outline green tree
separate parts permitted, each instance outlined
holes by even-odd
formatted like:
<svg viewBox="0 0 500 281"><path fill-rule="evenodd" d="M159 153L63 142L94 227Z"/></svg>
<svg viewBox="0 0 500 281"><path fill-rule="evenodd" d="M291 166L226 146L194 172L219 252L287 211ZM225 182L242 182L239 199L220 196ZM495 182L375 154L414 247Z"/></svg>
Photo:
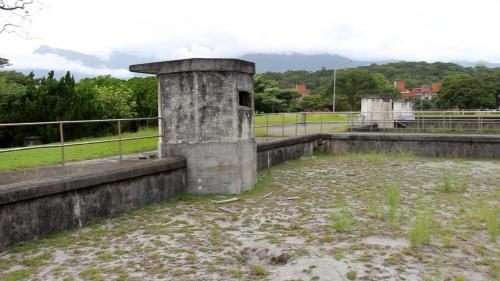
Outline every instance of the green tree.
<svg viewBox="0 0 500 281"><path fill-rule="evenodd" d="M385 95L389 95L396 99L401 97L401 95L388 79L383 74L377 73L373 73L372 76L377 86L377 93Z"/></svg>
<svg viewBox="0 0 500 281"><path fill-rule="evenodd" d="M435 108L435 104L433 100L423 99L415 99L414 102L414 109L417 110L427 110Z"/></svg>
<svg viewBox="0 0 500 281"><path fill-rule="evenodd" d="M454 75L446 78L445 79L441 88L438 94L438 97L436 101L437 106L441 108L446 108L475 109L486 108L491 109L496 107L496 98L497 90L494 84L489 82L483 77L473 77L469 75Z"/></svg>
<svg viewBox="0 0 500 281"><path fill-rule="evenodd" d="M336 105L336 109L341 110L359 110L360 106L361 98L369 94L374 94L378 93L378 87L376 80L368 71L360 69L349 69L340 71L337 74ZM330 97L333 92L333 80L326 85L320 93L324 98Z"/></svg>
<svg viewBox="0 0 500 281"><path fill-rule="evenodd" d="M301 104L304 111L326 111L331 110L332 106L332 99L325 98L320 95L310 95L312 96L307 96L302 98Z"/></svg>
<svg viewBox="0 0 500 281"><path fill-rule="evenodd" d="M486 81L490 84L493 89L493 93L495 100L495 107L496 109L500 109L500 70L497 69L494 73L488 74L484 77L485 81Z"/></svg>
<svg viewBox="0 0 500 281"><path fill-rule="evenodd" d="M136 116L136 101L134 100L133 91L129 88L123 83L111 86L96 86L96 94L97 92L96 100L100 114L101 118L107 119L122 118L130 118Z"/></svg>
<svg viewBox="0 0 500 281"><path fill-rule="evenodd" d="M265 93L254 93L254 103L256 112L264 112L268 113L273 112L278 112L283 111L286 107L285 102L275 97L274 95L267 93L263 92Z"/></svg>
<svg viewBox="0 0 500 281"><path fill-rule="evenodd" d="M300 109L300 105L297 100L300 96L295 89L282 89L278 86L278 82L274 80L265 78L261 75L256 75L254 78L254 98L255 110L258 112L287 112Z"/></svg>
<svg viewBox="0 0 500 281"><path fill-rule="evenodd" d="M157 81L156 77L150 77L142 78L136 77L128 80L126 84L134 93L135 100L137 105L137 115L141 117L154 117L158 116L158 102L157 85Z"/></svg>

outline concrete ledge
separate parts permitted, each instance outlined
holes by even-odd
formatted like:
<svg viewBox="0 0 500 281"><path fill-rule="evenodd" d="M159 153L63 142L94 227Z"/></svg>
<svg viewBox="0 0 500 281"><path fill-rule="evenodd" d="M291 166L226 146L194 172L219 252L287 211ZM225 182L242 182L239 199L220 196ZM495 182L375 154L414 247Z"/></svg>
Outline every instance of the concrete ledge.
<svg viewBox="0 0 500 281"><path fill-rule="evenodd" d="M314 147L317 140L321 139L321 135L309 135L311 136L298 137L274 141L262 144L258 144L257 149L257 170L259 171L272 166L288 161L298 159L304 156L309 156L313 154L315 150Z"/></svg>
<svg viewBox="0 0 500 281"><path fill-rule="evenodd" d="M255 63L237 59L221 59L213 58L215 59L203 58L192 58L190 59L176 60L133 65L128 68L132 72L155 74L163 74L183 72L202 71L230 71L254 74L255 72Z"/></svg>
<svg viewBox="0 0 500 281"><path fill-rule="evenodd" d="M32 199L40 197L47 196L79 189L91 186L95 186L119 181L168 171L186 167L186 160L181 157L173 157L168 159L154 160L131 167L117 168L106 172L78 175L72 174L72 175L53 178L47 178L35 181L27 182L23 182L5 185L0 188L0 205L6 204L18 201Z"/></svg>
<svg viewBox="0 0 500 281"><path fill-rule="evenodd" d="M464 142L487 143L500 143L500 136L486 135L461 135L439 134L412 134L404 133L406 134L390 133L342 133L340 134L327 134L315 135L319 138L329 139L332 140L339 139L347 140L345 139L356 140L382 140L405 141L426 141L449 142Z"/></svg>
<svg viewBox="0 0 500 281"><path fill-rule="evenodd" d="M186 191L185 169L186 161L182 157L169 159L153 160L124 168L119 168L100 173L89 175L65 176L38 182L12 184L0 187L0 251L11 244L40 238L61 231L88 224L99 219L106 218L121 213L141 208L151 203L163 201Z"/></svg>
<svg viewBox="0 0 500 281"><path fill-rule="evenodd" d="M358 152L408 152L423 156L440 157L480 158L489 159L500 159L500 136L486 135L455 135L433 134L408 134L386 133L343 133L339 134L320 134L284 139L258 144L257 149L257 165L259 170L288 161L298 159L304 156L309 156L316 152L333 153Z"/></svg>
<svg viewBox="0 0 500 281"><path fill-rule="evenodd" d="M330 136L331 135L321 134L314 134L316 135L312 135L297 137L290 138L277 140L258 144L257 148L257 152L261 152L278 148L288 146L309 142L324 138L329 138Z"/></svg>

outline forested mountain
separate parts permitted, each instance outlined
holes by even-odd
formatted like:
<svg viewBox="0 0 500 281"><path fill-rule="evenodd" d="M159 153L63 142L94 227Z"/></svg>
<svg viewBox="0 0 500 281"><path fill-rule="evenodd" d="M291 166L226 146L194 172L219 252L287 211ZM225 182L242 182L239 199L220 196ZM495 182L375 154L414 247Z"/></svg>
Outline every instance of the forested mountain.
<svg viewBox="0 0 500 281"><path fill-rule="evenodd" d="M400 61L396 58L391 60L358 60L335 54L274 53L248 53L238 57L241 59L255 62L257 73L272 72L300 71L317 72L323 69L333 69L337 67L343 68L370 67L375 64L379 66L396 63ZM139 55L122 51L113 51L106 59L72 50L51 47L51 46L42 45L32 53L40 55L54 55L67 60L95 70L95 73L103 73L103 70L113 71L120 70L123 71L114 73L125 73L129 65L133 64L149 62L161 60L169 60L174 59L167 57L157 58L150 56ZM12 66L7 69L12 70L16 70L28 74L33 71L36 77L40 77L52 70L48 69L26 68L17 68L15 60L11 60ZM71 71L76 80L87 77L95 77L99 74L77 72L76 69L63 69L63 71L55 71L55 77L59 78L65 75L66 70ZM469 67L474 67L478 62L459 61L455 64L451 63L440 63L446 65L451 65ZM500 67L500 64L496 64L484 62L479 63L487 68ZM388 71L386 77L395 70L383 69ZM401 62L401 64L409 64L409 68L413 62ZM142 77L140 74L134 73L130 75ZM416 68L414 74L421 69Z"/></svg>
<svg viewBox="0 0 500 281"><path fill-rule="evenodd" d="M437 62L433 63L421 62L398 62L385 64L372 64L368 66L360 66L359 68L367 71L372 74L382 74L391 82L398 80L402 80L406 82L407 88L419 87L426 84L443 81L446 76L461 74L465 74L475 77L494 73L500 69L500 68L474 67L463 67L457 64ZM279 82L280 87L285 88L294 88L296 83L305 83L310 90L314 94L318 92L321 86L325 85L327 82L333 79L333 70L323 68L318 71L287 71L282 73L274 72L266 72L262 74L265 78L275 80ZM339 73L346 70L338 70Z"/></svg>
<svg viewBox="0 0 500 281"><path fill-rule="evenodd" d="M339 55L331 54L303 54L299 53L283 54L250 53L240 57L240 59L251 61L255 63L257 73L268 72L281 72L298 70L309 71L317 71L323 69L333 69L338 67L347 68L351 68L370 65L374 63L381 64L392 62L396 62L398 60L379 60L381 61L369 60L364 61L358 60L353 60Z"/></svg>

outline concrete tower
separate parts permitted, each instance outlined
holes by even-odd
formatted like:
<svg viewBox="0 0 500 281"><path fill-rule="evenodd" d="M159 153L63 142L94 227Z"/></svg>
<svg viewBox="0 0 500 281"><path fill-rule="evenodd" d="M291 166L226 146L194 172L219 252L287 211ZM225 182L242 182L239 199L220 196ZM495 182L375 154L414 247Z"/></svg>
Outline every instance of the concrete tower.
<svg viewBox="0 0 500 281"><path fill-rule="evenodd" d="M142 64L130 66L130 71L143 73L156 74L158 81L160 128L160 133L163 137L159 144L159 157L182 156L187 159L187 192L199 194L236 194L254 186L256 181L256 145L254 133L254 107L251 93L253 89L253 75L255 71L255 63L236 59L209 59L195 58L189 59Z"/></svg>

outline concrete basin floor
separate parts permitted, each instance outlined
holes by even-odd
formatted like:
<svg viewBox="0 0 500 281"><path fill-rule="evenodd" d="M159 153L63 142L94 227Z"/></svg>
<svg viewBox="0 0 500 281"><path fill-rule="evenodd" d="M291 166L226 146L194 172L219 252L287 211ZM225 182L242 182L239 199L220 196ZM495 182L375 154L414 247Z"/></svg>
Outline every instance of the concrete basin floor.
<svg viewBox="0 0 500 281"><path fill-rule="evenodd" d="M36 280L271 280L499 280L498 205L500 198L500 162L493 160L426 158L403 154L369 154L322 154L287 163L259 172L257 188L236 197L241 200L225 203L216 203L236 196L184 196L71 231L41 240L13 246L0 254L0 280L28 277Z"/></svg>

